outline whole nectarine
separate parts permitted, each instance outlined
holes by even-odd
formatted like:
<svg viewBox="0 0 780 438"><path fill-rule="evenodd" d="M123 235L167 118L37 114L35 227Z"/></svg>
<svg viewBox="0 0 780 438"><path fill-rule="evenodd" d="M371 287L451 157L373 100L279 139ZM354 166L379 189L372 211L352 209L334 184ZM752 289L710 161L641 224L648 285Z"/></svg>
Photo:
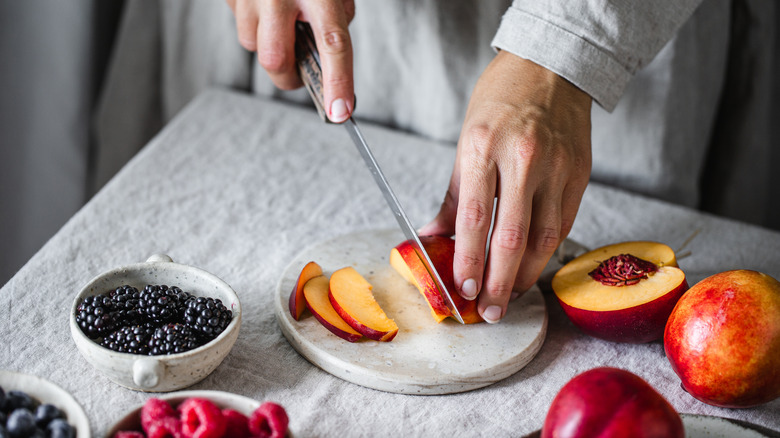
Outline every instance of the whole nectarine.
<svg viewBox="0 0 780 438"><path fill-rule="evenodd" d="M683 388L698 400L715 406L739 408L759 405L780 397L780 282L768 275L750 270L733 270L715 274L702 280L689 289L678 302L665 326L664 341L665 352L673 369L681 379Z"/></svg>
<svg viewBox="0 0 780 438"><path fill-rule="evenodd" d="M576 376L563 386L552 402L545 419L541 434L542 438L558 437L577 438L607 437L646 438L684 438L684 428L681 418L674 408L645 380L626 370L608 367L601 367L584 372Z"/></svg>

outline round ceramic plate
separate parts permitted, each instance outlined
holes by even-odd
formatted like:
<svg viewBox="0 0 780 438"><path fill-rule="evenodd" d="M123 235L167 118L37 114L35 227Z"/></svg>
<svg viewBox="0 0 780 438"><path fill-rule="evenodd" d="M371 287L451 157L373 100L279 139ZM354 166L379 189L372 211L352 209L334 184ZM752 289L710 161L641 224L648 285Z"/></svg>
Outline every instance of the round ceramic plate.
<svg viewBox="0 0 780 438"><path fill-rule="evenodd" d="M430 313L430 309L422 296L414 286L406 282L389 264L389 255L392 248L405 239L399 230L371 230L341 236L315 244L301 252L288 266L278 283L275 298L275 313L283 334L297 351L310 362L337 377L362 386L389 392L408 394L445 394L462 392L490 385L519 371L533 359L543 344L547 326L547 310L540 290L535 287L511 304L506 316L499 325L485 323L462 325L449 318L437 324ZM378 342L365 339L351 343L331 333L306 310L300 321L295 321L289 312L288 299L302 268L309 261L317 262L328 277L337 269L352 266L372 284L375 298L390 318L395 319L400 331L391 342Z"/></svg>
<svg viewBox="0 0 780 438"><path fill-rule="evenodd" d="M771 438L780 437L780 433L772 431L762 427L735 420L712 416L691 414L680 414L684 425L686 438ZM533 433L525 436L524 438L537 438L541 436L541 431L537 431Z"/></svg>
<svg viewBox="0 0 780 438"><path fill-rule="evenodd" d="M90 428L88 419L83 409L75 399L66 391L52 382L37 376L4 370L0 370L0 385L6 393L12 390L18 390L26 393L35 399L42 403L48 403L53 405L62 410L66 415L68 423L76 429L76 438L91 438Z"/></svg>
<svg viewBox="0 0 780 438"><path fill-rule="evenodd" d="M170 393L163 395L155 395L156 398L166 401L175 407L188 398L196 397L210 400L222 409L232 409L249 416L253 411L259 407L261 403L256 400L243 396L227 392L207 390L193 390L191 391L182 391ZM141 409L144 405L140 405L133 409L113 424L106 435L106 437L113 437L118 431L141 431L140 416Z"/></svg>

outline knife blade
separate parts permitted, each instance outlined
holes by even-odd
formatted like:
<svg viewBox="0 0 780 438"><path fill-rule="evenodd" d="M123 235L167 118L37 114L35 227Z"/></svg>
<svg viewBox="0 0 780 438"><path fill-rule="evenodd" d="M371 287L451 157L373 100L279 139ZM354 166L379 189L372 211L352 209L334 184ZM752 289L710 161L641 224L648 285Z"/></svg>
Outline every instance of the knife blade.
<svg viewBox="0 0 780 438"><path fill-rule="evenodd" d="M419 258L435 282L452 317L463 325L464 321L443 281L399 201L383 173L355 120L351 116L343 125L355 145L383 195L405 237L415 249ZM327 123L331 123L327 116L324 104L321 64L312 31L308 23L296 22L296 57L301 78L314 103L320 117Z"/></svg>

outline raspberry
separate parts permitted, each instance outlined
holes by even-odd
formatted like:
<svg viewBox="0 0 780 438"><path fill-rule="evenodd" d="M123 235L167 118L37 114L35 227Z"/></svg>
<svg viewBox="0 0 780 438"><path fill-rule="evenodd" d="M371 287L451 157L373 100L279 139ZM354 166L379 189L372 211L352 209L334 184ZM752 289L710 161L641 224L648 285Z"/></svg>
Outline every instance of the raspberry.
<svg viewBox="0 0 780 438"><path fill-rule="evenodd" d="M272 402L263 402L252 414L249 419L249 428L253 437L262 438L284 438L287 434L289 420L285 409L281 406Z"/></svg>
<svg viewBox="0 0 780 438"><path fill-rule="evenodd" d="M146 438L144 434L140 432L134 431L120 431L115 434L114 434L113 438Z"/></svg>
<svg viewBox="0 0 780 438"><path fill-rule="evenodd" d="M151 425L160 421L165 418L177 418L177 413L167 402L156 398L150 398L144 405L141 410L140 418L142 427L145 432L149 433L149 429Z"/></svg>
<svg viewBox="0 0 780 438"><path fill-rule="evenodd" d="M182 431L185 438L221 438L225 432L226 426L226 422L219 407L207 399L195 398L189 398L182 403L179 407L181 414Z"/></svg>
<svg viewBox="0 0 780 438"><path fill-rule="evenodd" d="M236 438L249 438L251 437L248 424L248 417L240 412L230 409L223 409L222 412L226 422L226 427L224 435L225 437Z"/></svg>
<svg viewBox="0 0 780 438"><path fill-rule="evenodd" d="M149 428L147 431L147 438L180 438L184 437L182 430L182 423L178 418L172 417L166 417L150 424Z"/></svg>

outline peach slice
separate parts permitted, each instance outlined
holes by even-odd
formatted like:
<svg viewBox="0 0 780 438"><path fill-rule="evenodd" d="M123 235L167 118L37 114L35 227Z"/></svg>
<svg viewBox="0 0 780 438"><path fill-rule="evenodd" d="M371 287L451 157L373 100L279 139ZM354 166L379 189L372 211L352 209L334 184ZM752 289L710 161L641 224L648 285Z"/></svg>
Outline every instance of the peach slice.
<svg viewBox="0 0 780 438"><path fill-rule="evenodd" d="M299 320L305 308L306 304L304 296L304 285L312 278L322 275L323 272L321 267L316 262L310 261L303 268L297 279L296 283L291 292L289 299L289 309L293 318L297 321Z"/></svg>
<svg viewBox="0 0 780 438"><path fill-rule="evenodd" d="M322 325L337 336L351 342L355 342L363 336L356 331L344 321L334 309L329 299L329 280L324 274L313 278L306 282L303 289L306 305L309 310Z"/></svg>
<svg viewBox="0 0 780 438"><path fill-rule="evenodd" d="M375 299L372 292L372 285L352 267L345 267L334 272L331 276L329 286L329 299L334 309L348 325L358 332L370 339L387 342L392 340L398 332L398 325L387 316Z"/></svg>
<svg viewBox="0 0 780 438"><path fill-rule="evenodd" d="M390 257L390 265L405 279L416 287L426 300L436 321L440 322L452 314L445 304L444 298L435 281L410 241L404 241L391 250ZM477 310L477 302L464 299L455 291L453 275L453 264L455 241L448 237L432 235L428 236L420 236L420 241L431 259L444 284L450 292L452 298L465 323L477 323L483 321Z"/></svg>
<svg viewBox="0 0 780 438"><path fill-rule="evenodd" d="M678 268L674 251L665 244L647 241L634 241L608 245L581 255L562 267L553 277L552 288L564 311L572 322L584 332L592 336L616 342L643 343L661 339L666 322L676 303L688 288L684 272Z"/></svg>

